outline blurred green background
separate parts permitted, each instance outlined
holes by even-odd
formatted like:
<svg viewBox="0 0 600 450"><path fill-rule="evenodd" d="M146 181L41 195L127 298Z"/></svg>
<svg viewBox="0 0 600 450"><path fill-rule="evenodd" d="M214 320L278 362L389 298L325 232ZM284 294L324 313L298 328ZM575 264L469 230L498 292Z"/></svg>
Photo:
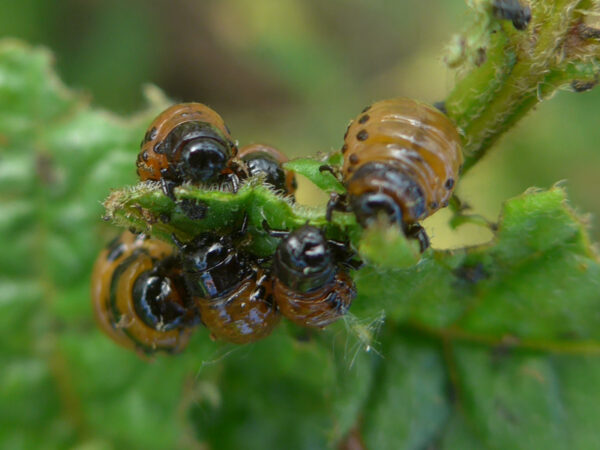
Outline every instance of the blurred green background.
<svg viewBox="0 0 600 450"><path fill-rule="evenodd" d="M175 100L206 102L222 114L240 143L263 142L278 146L292 157L340 148L346 124L365 105L375 100L401 95L432 102L443 99L453 85L454 75L443 63L444 49L452 34L461 30L468 20L466 3L461 0L430 0L419 2L396 2L380 0L243 0L121 1L67 0L53 3L42 0L5 0L0 21L0 35L18 37L31 43L45 45L55 53L58 72L68 85L90 94L93 104L124 114L143 108L142 84L154 83ZM600 215L599 180L600 154L595 147L600 140L600 128L597 123L600 112L600 89L580 94L560 91L552 101L546 102L508 134L475 169L462 180L457 191L477 212L495 220L502 201L532 186L547 187L563 179L578 210ZM426 222L436 247L446 247L487 240L490 236L468 225L451 234L445 225L449 213L443 212ZM313 190L303 190L301 201L313 203L324 200ZM597 224L592 230L596 240L600 235Z"/></svg>

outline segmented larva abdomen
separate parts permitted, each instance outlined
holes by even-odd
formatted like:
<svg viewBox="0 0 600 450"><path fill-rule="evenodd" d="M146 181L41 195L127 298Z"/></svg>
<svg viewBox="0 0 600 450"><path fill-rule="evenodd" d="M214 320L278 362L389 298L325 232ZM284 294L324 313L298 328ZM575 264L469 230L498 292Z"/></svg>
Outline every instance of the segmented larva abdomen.
<svg viewBox="0 0 600 450"><path fill-rule="evenodd" d="M188 301L180 275L181 270L177 266L161 268L156 265L173 257L173 248L165 243L155 239L136 236L129 232L125 232L101 252L96 261L92 276L91 296L94 313L101 330L109 337L122 346L134 350L142 354L150 354L156 351L178 352L187 346L191 330L183 321L194 316L194 311L186 308ZM154 308L160 312L157 316Z"/></svg>
<svg viewBox="0 0 600 450"><path fill-rule="evenodd" d="M365 193L379 191L388 194L402 210L403 222L409 224L422 220L441 207L446 206L454 188L463 161L460 138L454 125L443 113L433 107L410 99L398 98L377 102L365 109L348 127L342 150L344 154L343 177L349 196L356 198ZM393 171L397 177L391 181L381 176L388 171Z"/></svg>

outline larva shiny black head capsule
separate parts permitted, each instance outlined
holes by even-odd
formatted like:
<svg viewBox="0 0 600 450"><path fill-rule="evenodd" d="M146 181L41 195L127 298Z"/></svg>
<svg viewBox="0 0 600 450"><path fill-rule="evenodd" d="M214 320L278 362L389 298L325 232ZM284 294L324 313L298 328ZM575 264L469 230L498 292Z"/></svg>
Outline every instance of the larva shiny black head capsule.
<svg viewBox="0 0 600 450"><path fill-rule="evenodd" d="M250 176L262 174L265 176L265 182L271 185L277 190L289 195L293 195L297 187L297 184L293 172L283 169L282 164L288 161L288 158L282 153L273 147L261 144L253 144L241 148L239 152L239 159L245 163L248 172Z"/></svg>
<svg viewBox="0 0 600 450"><path fill-rule="evenodd" d="M221 116L207 106L200 103L181 103L172 106L165 110L151 123L143 140L137 160L137 172L141 180L155 180L175 186L187 182L195 183L206 182L214 182L220 175L232 172L229 167L237 152L236 146Z"/></svg>
<svg viewBox="0 0 600 450"><path fill-rule="evenodd" d="M275 300L282 315L301 326L322 328L342 317L348 310L356 294L354 282L343 266L337 261L330 242L318 228L306 225L284 236L277 249L273 259L274 293Z"/></svg>

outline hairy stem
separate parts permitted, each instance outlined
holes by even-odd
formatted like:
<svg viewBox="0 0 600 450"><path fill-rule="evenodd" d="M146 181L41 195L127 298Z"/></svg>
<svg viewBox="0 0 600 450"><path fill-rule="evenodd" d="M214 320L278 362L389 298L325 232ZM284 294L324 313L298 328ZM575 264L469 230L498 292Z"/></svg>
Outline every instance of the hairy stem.
<svg viewBox="0 0 600 450"><path fill-rule="evenodd" d="M464 169L468 170L480 159L499 137L534 107L558 89L569 85L576 91L588 90L596 84L599 72L598 57L600 53L594 28L586 24L587 17L593 17L599 13L597 2L570 0L532 0L530 4L532 19L524 31L517 30L510 21L496 18L493 7L496 0L472 0L471 5L477 15L477 24L454 42L461 48L451 48L453 55L461 55L458 62L448 61L460 69L461 77L447 99L445 104L448 114L455 122L463 134L465 159Z"/></svg>

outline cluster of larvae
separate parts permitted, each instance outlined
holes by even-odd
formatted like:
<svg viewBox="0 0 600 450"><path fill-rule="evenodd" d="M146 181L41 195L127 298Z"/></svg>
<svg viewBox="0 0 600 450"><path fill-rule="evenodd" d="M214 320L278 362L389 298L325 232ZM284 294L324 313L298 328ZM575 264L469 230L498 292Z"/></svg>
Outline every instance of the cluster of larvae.
<svg viewBox="0 0 600 450"><path fill-rule="evenodd" d="M194 328L204 324L214 338L238 344L252 342L270 335L282 316L304 327L323 328L346 314L357 292L350 273L362 265L348 243L328 239L322 230L307 224L291 232L272 230L264 223L264 231L280 241L272 257L261 258L246 250L243 244L246 227L245 219L236 231L225 235L214 232L202 232L189 241L183 242L173 235L174 246L145 235L125 232L108 245L98 256L92 278L92 300L96 317L102 330L119 344L148 355L157 351L178 352L185 347ZM445 114L432 107L409 99L395 99L378 102L365 109L348 127L342 148L343 168L323 167L339 176L347 191L345 195L333 195L327 207L327 218L336 210L356 215L357 221L366 228L383 216L391 223L398 223L407 235L418 238L423 249L428 245L427 237L418 222L447 204L462 164L460 140L455 128ZM293 174L281 166L288 158L272 147L256 144L238 149L224 121L215 111L200 103L181 103L168 108L153 121L144 137L137 160L139 179L159 182L165 194L176 201L174 188L184 183L208 185L228 184L235 194L240 183L250 177L259 177L277 191L293 199L296 186Z"/></svg>

